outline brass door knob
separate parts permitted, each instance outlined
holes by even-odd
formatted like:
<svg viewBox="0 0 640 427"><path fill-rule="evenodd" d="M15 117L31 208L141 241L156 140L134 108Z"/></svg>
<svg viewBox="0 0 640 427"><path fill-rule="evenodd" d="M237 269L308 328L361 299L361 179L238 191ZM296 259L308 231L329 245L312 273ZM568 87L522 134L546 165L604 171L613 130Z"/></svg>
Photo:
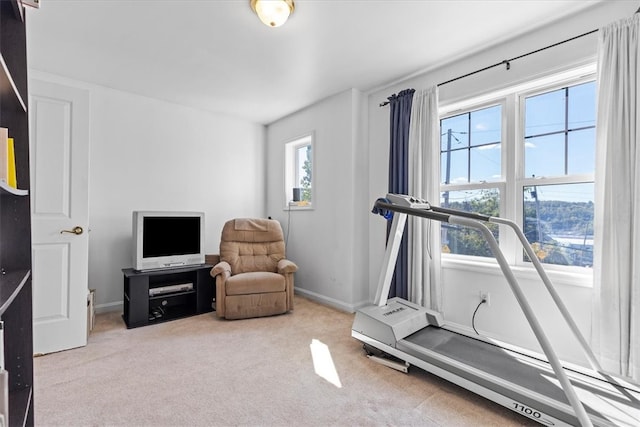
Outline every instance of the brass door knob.
<svg viewBox="0 0 640 427"><path fill-rule="evenodd" d="M83 233L83 228L79 226L75 226L72 230L61 230L60 234L67 233L69 233L79 235Z"/></svg>

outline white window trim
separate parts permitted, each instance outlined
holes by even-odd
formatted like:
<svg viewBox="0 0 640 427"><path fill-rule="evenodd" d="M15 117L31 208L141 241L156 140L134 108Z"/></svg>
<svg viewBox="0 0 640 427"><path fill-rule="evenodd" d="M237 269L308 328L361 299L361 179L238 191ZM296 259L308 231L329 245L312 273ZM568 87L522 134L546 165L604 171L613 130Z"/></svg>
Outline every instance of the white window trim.
<svg viewBox="0 0 640 427"><path fill-rule="evenodd" d="M442 269L457 269L485 274L493 275L499 278L504 278L502 271L496 260L492 258L476 257L466 255L442 254ZM593 288L593 273L591 269L579 267L574 267L575 271L559 270L554 265L544 264L545 271L554 285L564 285L587 288ZM508 265L514 274L517 280L526 280L539 281L540 277L533 266Z"/></svg>

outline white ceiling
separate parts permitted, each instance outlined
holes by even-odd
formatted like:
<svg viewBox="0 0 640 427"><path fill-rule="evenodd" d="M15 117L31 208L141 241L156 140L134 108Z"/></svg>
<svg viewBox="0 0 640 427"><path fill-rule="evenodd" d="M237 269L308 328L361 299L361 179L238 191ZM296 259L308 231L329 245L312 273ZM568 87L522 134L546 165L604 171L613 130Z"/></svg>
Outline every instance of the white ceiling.
<svg viewBox="0 0 640 427"><path fill-rule="evenodd" d="M365 92L498 43L590 7L604 0L466 0L295 0L296 10L285 26L273 29L263 25L249 7L249 0L41 0L40 10L29 10L27 17L30 68L219 113L229 114L250 121L266 124L336 93L353 87Z"/></svg>

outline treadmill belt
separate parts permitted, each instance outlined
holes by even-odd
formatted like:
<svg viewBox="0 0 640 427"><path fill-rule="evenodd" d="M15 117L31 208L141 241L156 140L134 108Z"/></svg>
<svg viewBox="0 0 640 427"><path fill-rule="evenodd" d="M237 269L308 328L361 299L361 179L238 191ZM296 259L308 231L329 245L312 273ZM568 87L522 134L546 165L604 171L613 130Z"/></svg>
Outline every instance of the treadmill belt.
<svg viewBox="0 0 640 427"><path fill-rule="evenodd" d="M500 385L478 377L470 378L469 373L429 355L403 343L408 342L508 382L536 392L559 402L570 405L551 367L547 362L514 352L489 343L433 326L429 326L397 342L397 348L417 358L479 384L507 396L514 396L512 392ZM614 407L623 407L623 412L640 421L640 393L636 390L614 386L603 380L571 371L568 375L587 412L604 419L611 419L603 412ZM539 402L528 401L521 397L513 397L522 403L542 409ZM567 419L552 408L544 408L545 412L560 419ZM606 405L597 405L597 410L590 400L596 403L607 401ZM585 393L596 398L583 400Z"/></svg>

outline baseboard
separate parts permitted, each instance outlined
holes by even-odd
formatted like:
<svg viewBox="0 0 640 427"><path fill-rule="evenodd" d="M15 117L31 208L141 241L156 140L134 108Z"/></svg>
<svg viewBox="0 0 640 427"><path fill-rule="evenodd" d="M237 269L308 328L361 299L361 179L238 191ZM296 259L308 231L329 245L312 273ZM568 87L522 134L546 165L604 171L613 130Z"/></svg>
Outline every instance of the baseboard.
<svg viewBox="0 0 640 427"><path fill-rule="evenodd" d="M118 311L122 312L123 310L123 301L115 301L117 302L113 302L95 305L95 311L97 314L100 313L104 313Z"/></svg>
<svg viewBox="0 0 640 427"><path fill-rule="evenodd" d="M352 313L356 312L360 308L370 304L369 302L361 302L357 304L348 304L338 300L300 288L295 288L295 294L299 294L309 299L332 307L345 312ZM95 305L95 310L96 314L118 311L123 312L123 301L116 301L114 302L106 303Z"/></svg>
<svg viewBox="0 0 640 427"><path fill-rule="evenodd" d="M353 313L361 306L359 305L348 304L338 300L331 298L325 296L305 289L299 288L295 288L294 294L295 293L314 301L337 309L343 311L350 313Z"/></svg>

